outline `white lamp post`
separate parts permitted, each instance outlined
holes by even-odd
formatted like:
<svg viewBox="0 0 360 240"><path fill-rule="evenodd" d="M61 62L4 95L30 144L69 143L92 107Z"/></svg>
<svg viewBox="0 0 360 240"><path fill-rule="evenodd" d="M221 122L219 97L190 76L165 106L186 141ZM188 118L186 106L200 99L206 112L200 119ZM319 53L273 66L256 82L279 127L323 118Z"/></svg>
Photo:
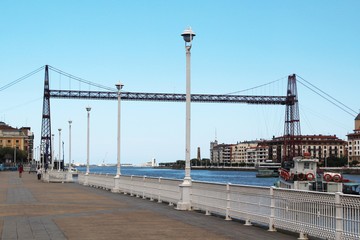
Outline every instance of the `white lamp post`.
<svg viewBox="0 0 360 240"><path fill-rule="evenodd" d="M118 128L117 135L117 176L121 175L120 174L120 124L121 114L120 116L121 110L121 90L123 87L124 86L123 83L119 82L115 84L118 90L118 123L117 130Z"/></svg>
<svg viewBox="0 0 360 240"><path fill-rule="evenodd" d="M51 171L53 171L54 167L54 138L55 134L52 134L51 147L52 152L51 153Z"/></svg>
<svg viewBox="0 0 360 240"><path fill-rule="evenodd" d="M87 166L86 175L90 174L89 173L89 140L90 134L89 130L90 120L90 113L91 107L89 106L86 107L87 113Z"/></svg>
<svg viewBox="0 0 360 240"><path fill-rule="evenodd" d="M87 168L84 178L84 183L82 183L86 186L88 185L89 169L89 141L90 133L89 129L90 121L90 113L91 107L89 106L86 107L87 113Z"/></svg>
<svg viewBox="0 0 360 240"><path fill-rule="evenodd" d="M177 207L180 210L186 210L190 209L190 188L192 184L190 174L190 131L191 103L191 77L190 73L191 71L190 64L190 60L191 54L190 50L192 46L192 40L195 35L190 26L181 34L183 37L185 42L186 58L186 143L185 166L185 177L183 182L180 186L182 190L182 196L180 201Z"/></svg>
<svg viewBox="0 0 360 240"><path fill-rule="evenodd" d="M124 86L122 82L119 81L119 82L115 84L116 87L118 91L118 112L117 135L117 173L114 180L114 189L111 191L115 192L119 192L119 186L120 170L120 122L121 104L121 90L123 87Z"/></svg>
<svg viewBox="0 0 360 240"><path fill-rule="evenodd" d="M61 130L63 129L60 128L58 129L59 133L59 151L58 166L58 171L60 171L61 159Z"/></svg>
<svg viewBox="0 0 360 240"><path fill-rule="evenodd" d="M71 166L71 128L72 120L70 120L68 121L69 125L69 159L68 172L67 177L68 175L68 180L71 180L72 179Z"/></svg>

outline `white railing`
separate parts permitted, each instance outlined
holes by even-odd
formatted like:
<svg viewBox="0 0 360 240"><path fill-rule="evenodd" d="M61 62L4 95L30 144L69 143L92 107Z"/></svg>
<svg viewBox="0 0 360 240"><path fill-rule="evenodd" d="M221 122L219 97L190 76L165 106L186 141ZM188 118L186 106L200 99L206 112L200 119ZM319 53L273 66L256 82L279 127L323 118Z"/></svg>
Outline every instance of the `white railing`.
<svg viewBox="0 0 360 240"><path fill-rule="evenodd" d="M301 236L310 235L317 237L329 239L360 239L360 196L352 195L345 195L341 193L328 193L275 188L214 183L193 181L191 188L191 208L204 211L208 214L217 214L225 216L226 221L232 218L244 220L248 226L253 222L268 225L270 230L283 229L300 233ZM170 204L179 202L181 197L179 186L183 180L120 175L120 191L126 194L160 202L164 201ZM87 177L88 185L109 190L114 189L114 175L95 174L91 173ZM78 182L82 184L86 181L84 173L79 173Z"/></svg>

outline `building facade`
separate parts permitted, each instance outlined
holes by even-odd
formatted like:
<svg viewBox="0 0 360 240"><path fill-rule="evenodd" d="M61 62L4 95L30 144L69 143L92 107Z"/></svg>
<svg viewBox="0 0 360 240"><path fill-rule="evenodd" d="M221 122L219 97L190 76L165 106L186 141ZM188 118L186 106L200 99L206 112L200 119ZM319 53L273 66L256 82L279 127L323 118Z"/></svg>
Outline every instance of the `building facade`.
<svg viewBox="0 0 360 240"><path fill-rule="evenodd" d="M256 141L244 142L233 144L218 144L217 140L214 141L210 143L210 160L211 164L216 165L230 165L244 163L252 163L263 162L267 157L267 146L258 145L262 142Z"/></svg>
<svg viewBox="0 0 360 240"><path fill-rule="evenodd" d="M360 115L359 113L355 119L355 128L353 133L347 135L348 139L348 156L349 164L356 163L360 163Z"/></svg>
<svg viewBox="0 0 360 240"><path fill-rule="evenodd" d="M31 131L30 127L14 128L8 125L3 122L0 122L0 147L6 147L15 148L26 151L28 154L28 160L34 159L33 158L33 145L34 135Z"/></svg>
<svg viewBox="0 0 360 240"><path fill-rule="evenodd" d="M344 140L337 138L336 135L300 135L300 141L301 153L309 152L313 158L317 158L321 161L323 161L328 157L332 156L341 157L346 156L347 152L346 153L347 144ZM285 138L281 137L274 138L270 141L266 141L265 145L269 146L269 159L280 163L282 158L284 155L284 139Z"/></svg>

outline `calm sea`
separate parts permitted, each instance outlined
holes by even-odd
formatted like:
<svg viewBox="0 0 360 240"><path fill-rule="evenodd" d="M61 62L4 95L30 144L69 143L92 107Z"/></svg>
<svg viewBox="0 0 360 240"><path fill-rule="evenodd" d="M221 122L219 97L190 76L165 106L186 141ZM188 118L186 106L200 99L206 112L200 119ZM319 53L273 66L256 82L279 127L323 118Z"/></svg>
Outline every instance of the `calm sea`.
<svg viewBox="0 0 360 240"><path fill-rule="evenodd" d="M228 183L245 185L266 186L273 186L277 179L278 178L256 178L257 172L241 171L225 171L203 170L191 170L191 178L196 181L200 181L222 183ZM184 179L184 170L167 169L163 169L144 167L121 167L121 174L124 175L145 176L152 177L161 177L171 179ZM90 167L90 173L116 174L116 167ZM344 174L344 178L346 178L360 182L360 175L352 175ZM81 172L86 172L86 167L78 167L77 169Z"/></svg>

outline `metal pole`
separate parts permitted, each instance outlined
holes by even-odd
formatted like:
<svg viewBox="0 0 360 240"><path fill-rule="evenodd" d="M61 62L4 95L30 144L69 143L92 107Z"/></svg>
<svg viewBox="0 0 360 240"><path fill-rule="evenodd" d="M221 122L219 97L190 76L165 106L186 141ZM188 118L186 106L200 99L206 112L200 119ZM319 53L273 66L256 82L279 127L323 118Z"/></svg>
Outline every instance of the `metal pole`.
<svg viewBox="0 0 360 240"><path fill-rule="evenodd" d="M87 108L86 106L87 114L87 166L86 175L90 174L89 173L89 140L90 134L89 130L90 120L90 112L91 108L89 105Z"/></svg>
<svg viewBox="0 0 360 240"><path fill-rule="evenodd" d="M71 126L72 120L67 121L69 122L69 161L68 172L70 175L71 171Z"/></svg>
<svg viewBox="0 0 360 240"><path fill-rule="evenodd" d="M41 144L40 149L40 155L42 167L43 171L44 169L43 174L45 172L45 168L44 163L45 158L43 157L45 157L44 154L45 156L44 151L45 153L44 148L44 144Z"/></svg>
<svg viewBox="0 0 360 240"><path fill-rule="evenodd" d="M58 129L59 133L59 151L58 166L58 171L60 171L60 170L61 160L60 162L61 158L61 130L63 129L60 128Z"/></svg>
<svg viewBox="0 0 360 240"><path fill-rule="evenodd" d="M14 147L14 164L16 167L17 162L16 164L16 144Z"/></svg>
<svg viewBox="0 0 360 240"><path fill-rule="evenodd" d="M53 171L54 167L54 145L53 147L54 143L54 138L55 134L52 134L51 147L52 151L51 156L51 171Z"/></svg>
<svg viewBox="0 0 360 240"><path fill-rule="evenodd" d="M185 45L186 53L186 156L185 161L186 159L185 168L185 176L184 181L189 182L191 182L190 171L190 128L191 120L190 122L191 114L191 78L190 71L191 71L190 67L190 63L191 51L190 53L191 46L192 45L188 46Z"/></svg>
<svg viewBox="0 0 360 240"><path fill-rule="evenodd" d="M119 82L119 83L116 84L116 86L118 90L118 121L117 126L118 130L117 135L117 171L116 178L120 178L119 177L121 173L120 172L120 120L121 114L120 116L121 110L121 90L123 86L123 84Z"/></svg>

